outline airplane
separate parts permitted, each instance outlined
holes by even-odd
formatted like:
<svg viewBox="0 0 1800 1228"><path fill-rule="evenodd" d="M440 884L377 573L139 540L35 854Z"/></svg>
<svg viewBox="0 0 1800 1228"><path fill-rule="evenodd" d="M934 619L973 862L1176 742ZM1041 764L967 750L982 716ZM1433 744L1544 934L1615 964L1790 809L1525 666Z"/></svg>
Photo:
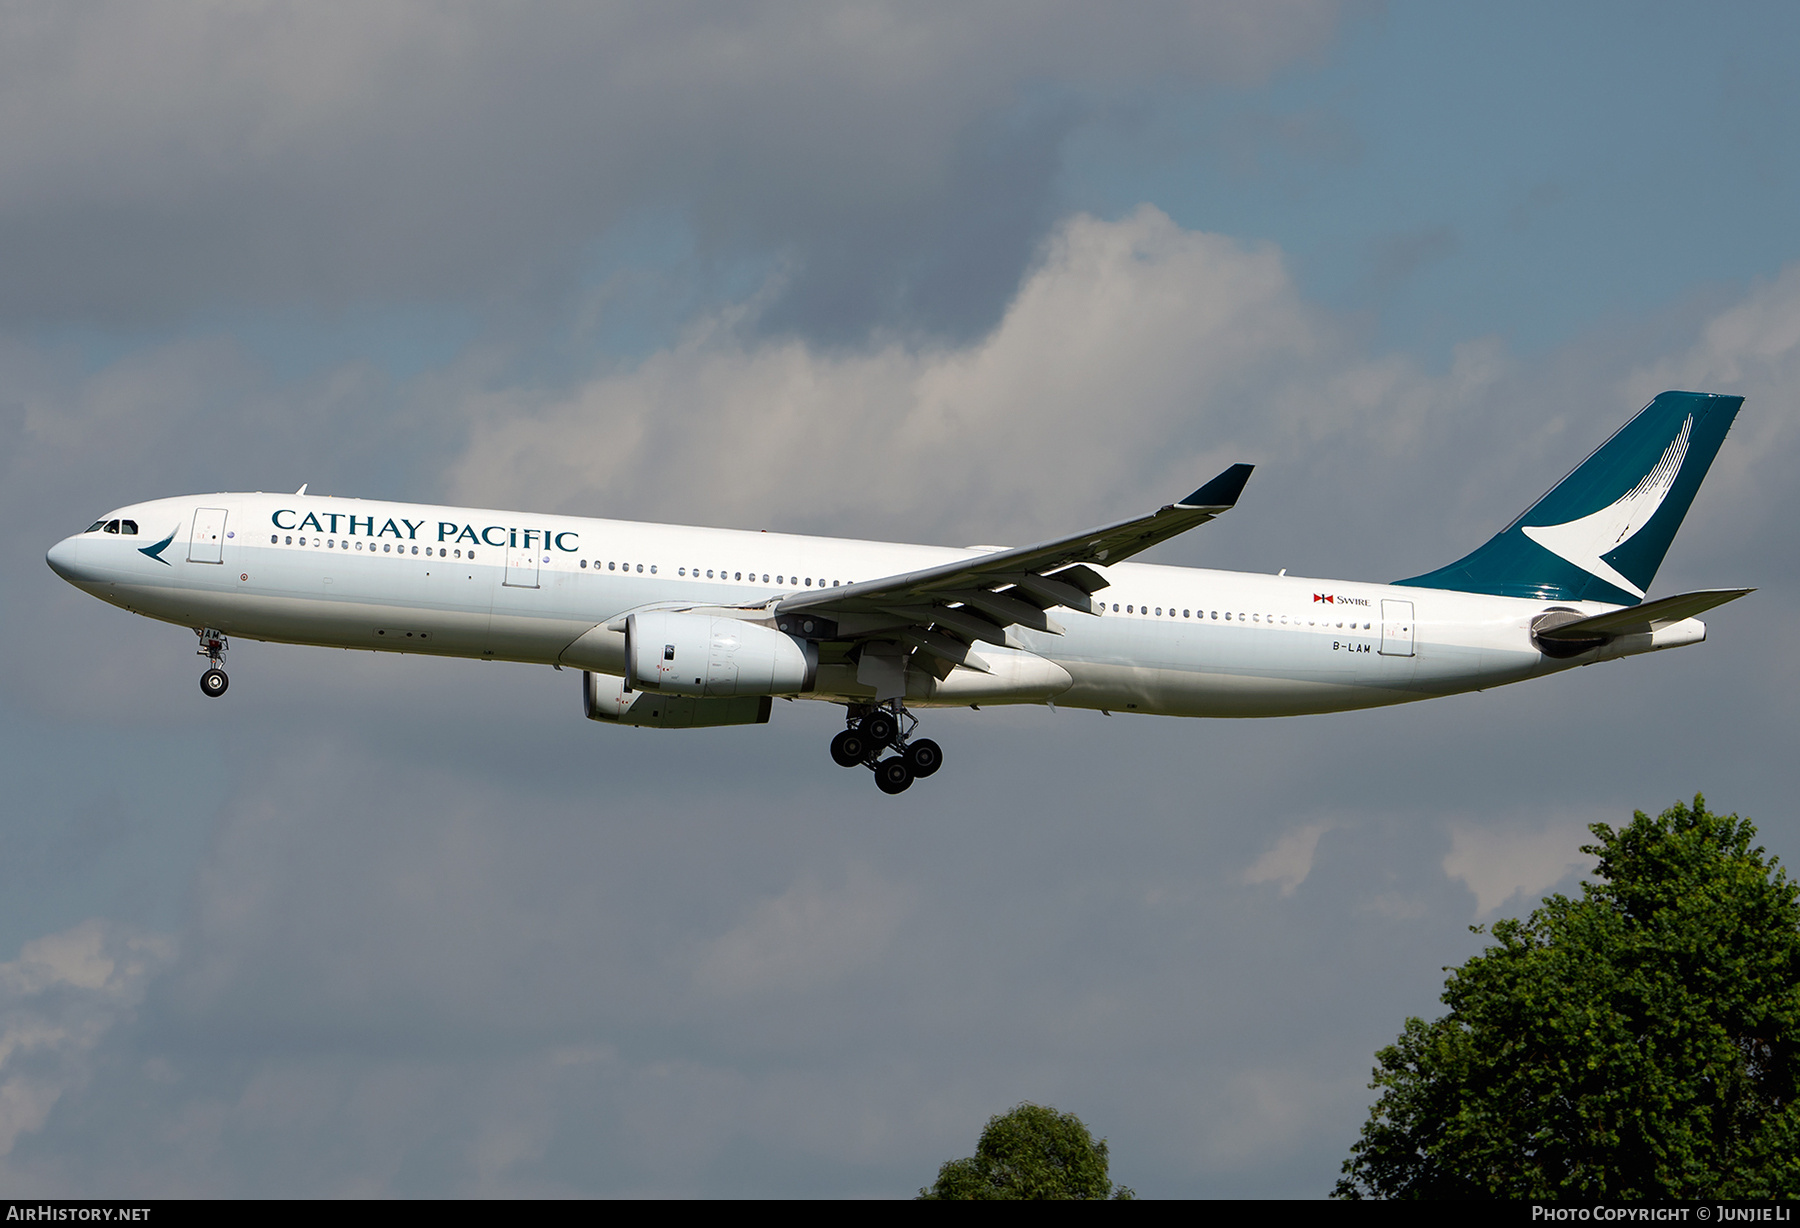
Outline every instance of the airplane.
<svg viewBox="0 0 1800 1228"><path fill-rule="evenodd" d="M953 548L318 496L230 493L160 499L118 508L47 551L49 567L74 586L134 613L194 629L207 662L200 689L216 699L229 687L223 666L230 638L543 664L580 671L585 716L620 727L686 728L767 723L774 698L826 700L845 708L845 727L829 748L839 766L869 768L882 792L896 795L942 766L942 748L917 734L916 708L1025 704L1195 717L1263 717L1346 711L1483 689L1603 661L1703 642L1707 628L1696 616L1754 590L1713 588L1646 601L1648 587L1742 403L1742 397L1665 391L1490 541L1449 566L1389 584L1181 568L1127 561L1234 508L1253 469L1237 463L1180 500L1147 514L1029 546Z"/></svg>

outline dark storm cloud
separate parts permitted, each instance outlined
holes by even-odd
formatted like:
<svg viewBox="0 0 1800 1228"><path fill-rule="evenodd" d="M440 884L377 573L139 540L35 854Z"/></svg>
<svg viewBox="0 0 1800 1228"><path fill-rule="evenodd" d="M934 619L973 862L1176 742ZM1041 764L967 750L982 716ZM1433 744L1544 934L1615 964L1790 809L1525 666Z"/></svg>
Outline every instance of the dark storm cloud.
<svg viewBox="0 0 1800 1228"><path fill-rule="evenodd" d="M792 267L790 298L768 323L845 340L877 323L960 333L991 325L1048 220L1060 140L1102 100L1155 83L1190 88L1247 83L1320 45L1333 29L1332 4L1064 6L848 4L442 6L389 3L330 10L302 4L14 6L0 24L0 320L145 325L207 308L485 299L562 286L578 276L587 246L644 213L688 219L702 260L770 255Z"/></svg>

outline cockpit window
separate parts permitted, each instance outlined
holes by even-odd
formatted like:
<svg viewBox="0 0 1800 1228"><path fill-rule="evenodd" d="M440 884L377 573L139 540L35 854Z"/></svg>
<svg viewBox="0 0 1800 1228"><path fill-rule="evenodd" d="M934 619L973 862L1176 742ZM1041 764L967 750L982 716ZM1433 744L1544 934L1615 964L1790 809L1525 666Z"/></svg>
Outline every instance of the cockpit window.
<svg viewBox="0 0 1800 1228"><path fill-rule="evenodd" d="M123 520L120 522L121 528L122 535L137 535L139 531L137 523L132 520Z"/></svg>
<svg viewBox="0 0 1800 1228"><path fill-rule="evenodd" d="M97 520L84 532L89 533L100 531L107 522L104 520Z"/></svg>
<svg viewBox="0 0 1800 1228"><path fill-rule="evenodd" d="M120 523L117 519L106 522L104 529L105 532L116 534L120 532Z"/></svg>

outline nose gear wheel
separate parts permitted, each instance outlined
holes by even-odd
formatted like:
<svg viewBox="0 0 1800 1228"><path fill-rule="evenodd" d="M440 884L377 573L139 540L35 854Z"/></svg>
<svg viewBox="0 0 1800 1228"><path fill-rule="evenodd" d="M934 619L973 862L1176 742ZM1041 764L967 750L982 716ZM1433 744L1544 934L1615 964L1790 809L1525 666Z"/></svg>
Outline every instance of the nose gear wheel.
<svg viewBox="0 0 1800 1228"><path fill-rule="evenodd" d="M228 639L224 633L210 628L196 628L195 632L200 643L196 654L207 658L210 667L202 674L200 683L203 694L213 698L221 697L228 690L229 680L223 668L224 660L229 648Z"/></svg>

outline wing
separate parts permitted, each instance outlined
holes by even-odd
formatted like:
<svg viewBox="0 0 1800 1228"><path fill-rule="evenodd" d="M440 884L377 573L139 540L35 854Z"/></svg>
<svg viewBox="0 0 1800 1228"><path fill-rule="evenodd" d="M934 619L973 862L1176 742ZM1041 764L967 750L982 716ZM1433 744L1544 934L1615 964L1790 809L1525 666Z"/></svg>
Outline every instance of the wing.
<svg viewBox="0 0 1800 1228"><path fill-rule="evenodd" d="M933 658L940 678L956 665L985 671L987 667L972 647L980 641L1005 646L1007 627L1022 626L1058 635L1064 630L1047 611L1059 605L1094 615L1101 609L1091 595L1109 583L1087 563L1113 564L1206 522L1235 506L1254 466L1237 463L1184 499L1146 515L1030 546L1008 549L932 568L784 598L774 606L776 624L786 631L805 632L807 620L829 620L834 639L891 638Z"/></svg>

